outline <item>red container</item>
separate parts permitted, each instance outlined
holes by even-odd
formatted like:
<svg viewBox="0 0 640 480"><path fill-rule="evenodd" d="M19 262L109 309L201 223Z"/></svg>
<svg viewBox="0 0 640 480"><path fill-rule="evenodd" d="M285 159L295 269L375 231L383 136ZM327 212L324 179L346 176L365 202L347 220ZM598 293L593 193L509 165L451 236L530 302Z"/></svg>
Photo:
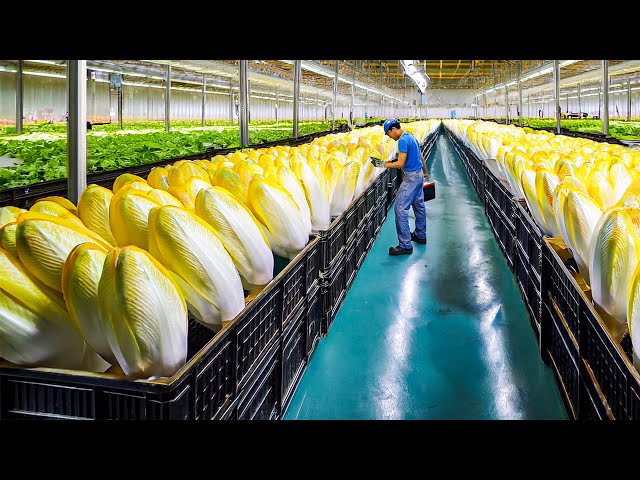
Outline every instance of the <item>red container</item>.
<svg viewBox="0 0 640 480"><path fill-rule="evenodd" d="M423 190L424 200L425 202L435 198L436 194L435 189L435 181L428 181L423 184Z"/></svg>

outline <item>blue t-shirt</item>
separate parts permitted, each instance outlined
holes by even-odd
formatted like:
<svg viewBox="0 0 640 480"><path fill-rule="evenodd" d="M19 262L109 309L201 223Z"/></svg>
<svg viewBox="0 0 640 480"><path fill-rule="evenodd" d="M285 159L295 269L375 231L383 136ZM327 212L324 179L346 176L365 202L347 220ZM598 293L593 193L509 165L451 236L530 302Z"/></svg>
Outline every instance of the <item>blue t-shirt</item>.
<svg viewBox="0 0 640 480"><path fill-rule="evenodd" d="M422 163L419 144L416 138L408 132L404 132L398 140L398 152L407 153L405 165L403 170L407 172L415 171L421 169L422 169Z"/></svg>

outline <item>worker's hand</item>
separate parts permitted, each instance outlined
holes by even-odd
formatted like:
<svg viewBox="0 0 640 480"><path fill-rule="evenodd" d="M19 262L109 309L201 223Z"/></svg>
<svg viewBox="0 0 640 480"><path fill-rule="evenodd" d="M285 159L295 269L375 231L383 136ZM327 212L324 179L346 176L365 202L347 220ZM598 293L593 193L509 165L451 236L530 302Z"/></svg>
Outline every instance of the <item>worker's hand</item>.
<svg viewBox="0 0 640 480"><path fill-rule="evenodd" d="M423 177L425 180L429 180L429 176L427 172L423 172Z"/></svg>
<svg viewBox="0 0 640 480"><path fill-rule="evenodd" d="M385 162L382 160L374 157L370 157L372 163L374 167L380 168L385 167Z"/></svg>

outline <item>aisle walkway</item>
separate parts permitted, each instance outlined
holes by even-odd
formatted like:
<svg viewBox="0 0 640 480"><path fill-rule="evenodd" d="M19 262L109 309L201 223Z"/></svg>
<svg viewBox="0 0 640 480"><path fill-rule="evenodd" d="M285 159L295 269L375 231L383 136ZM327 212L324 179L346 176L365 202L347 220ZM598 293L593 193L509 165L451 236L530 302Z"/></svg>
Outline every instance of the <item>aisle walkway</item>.
<svg viewBox="0 0 640 480"><path fill-rule="evenodd" d="M431 176L437 181L437 199L427 203L427 246L415 245L411 256L392 257L387 255L388 246L397 244L393 209L346 298L326 338L321 340L285 414L284 419L563 419L567 418L551 369L539 357L536 340L517 286L488 225L483 209L455 151L445 135L440 135L429 159Z"/></svg>

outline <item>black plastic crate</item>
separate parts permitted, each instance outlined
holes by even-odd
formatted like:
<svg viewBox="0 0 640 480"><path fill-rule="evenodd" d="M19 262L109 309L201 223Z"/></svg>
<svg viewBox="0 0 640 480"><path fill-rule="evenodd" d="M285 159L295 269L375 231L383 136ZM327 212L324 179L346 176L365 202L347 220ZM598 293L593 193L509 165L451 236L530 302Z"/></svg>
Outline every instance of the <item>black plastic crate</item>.
<svg viewBox="0 0 640 480"><path fill-rule="evenodd" d="M483 204L486 202L485 197L485 191L486 175L487 175L485 166L479 162L478 163L479 165L477 166L476 171L478 179L477 184L476 190L480 199Z"/></svg>
<svg viewBox="0 0 640 480"><path fill-rule="evenodd" d="M514 208L515 216L514 221L516 229L516 244L523 254L537 276L540 280L542 273L542 239L543 235L541 231L529 214L525 201L514 198Z"/></svg>
<svg viewBox="0 0 640 480"><path fill-rule="evenodd" d="M565 320L573 336L580 342L581 326L579 321L580 315L580 305L582 301L580 293L580 288L571 274L563 264L559 256L547 241L543 241L542 254L542 277L541 292L544 304L552 299Z"/></svg>
<svg viewBox="0 0 640 480"><path fill-rule="evenodd" d="M485 206L485 211L492 231L498 242L499 247L504 254L510 268L513 272L514 266L514 237L515 227L508 219L493 201L490 197L487 197L487 202Z"/></svg>
<svg viewBox="0 0 640 480"><path fill-rule="evenodd" d="M579 408L579 420L614 420L613 414L603 394L594 378L592 373L587 365L583 362L583 370L580 375Z"/></svg>
<svg viewBox="0 0 640 480"><path fill-rule="evenodd" d="M354 199L354 201L356 204L357 229L361 229L364 223L369 212L367 201L366 193L364 192Z"/></svg>
<svg viewBox="0 0 640 480"><path fill-rule="evenodd" d="M581 354L588 371L592 374L594 383L602 394L614 419L640 419L640 376L633 366L632 361L625 349L612 338L600 316L585 293L581 289L568 269L546 239L543 239L543 301L547 302L544 291L548 291L549 302L553 301L564 316L571 315L572 322L566 322L575 329Z"/></svg>
<svg viewBox="0 0 640 480"><path fill-rule="evenodd" d="M319 272L317 268L318 261L319 241L317 235L312 235L308 244L299 254L286 265L281 281L282 287L282 324L283 328L289 322L290 318L297 314L304 302L308 290L318 278Z"/></svg>
<svg viewBox="0 0 640 480"><path fill-rule="evenodd" d="M246 382L252 370L259 362L261 358L276 341L282 330L282 316L281 309L283 292L280 283L275 283L268 287L245 308L245 313L241 317L236 325L236 384L240 387Z"/></svg>
<svg viewBox="0 0 640 480"><path fill-rule="evenodd" d="M340 215L330 224L327 230L318 231L318 235L319 239L322 258L321 263L321 271L325 271L330 269L334 266L341 256L346 246L344 215Z"/></svg>
<svg viewBox="0 0 640 480"><path fill-rule="evenodd" d="M326 335L329 329L337 311L343 300L346 294L346 262L344 257L335 267L330 274L326 283L322 285L323 309L323 318L321 330L321 335Z"/></svg>
<svg viewBox="0 0 640 480"><path fill-rule="evenodd" d="M373 213L374 238L378 236L382 226L386 219L388 211L385 202L381 201L376 207Z"/></svg>
<svg viewBox="0 0 640 480"><path fill-rule="evenodd" d="M366 243L366 251L369 252L373 246L375 239L375 229L373 217L374 212L372 211L363 228L367 238Z"/></svg>
<svg viewBox="0 0 640 480"><path fill-rule="evenodd" d="M281 356L282 362L281 383L282 413L286 410L289 402L306 367L306 360L307 356L306 347L306 320L304 316L306 310L301 310L299 313L284 330L281 343Z"/></svg>
<svg viewBox="0 0 640 480"><path fill-rule="evenodd" d="M493 200L503 214L513 223L515 214L514 197L510 190L485 167L485 196ZM484 201L487 203L488 199Z"/></svg>
<svg viewBox="0 0 640 480"><path fill-rule="evenodd" d="M239 392L234 414L230 418L240 420L276 420L280 417L281 405L281 373L279 353L280 345L274 345L258 366L244 388Z"/></svg>
<svg viewBox="0 0 640 480"><path fill-rule="evenodd" d="M305 310L306 333L305 342L305 347L307 358L311 355L315 348L320 337L323 314L323 297L322 297L320 288L317 284L313 290L309 293Z"/></svg>
<svg viewBox="0 0 640 480"><path fill-rule="evenodd" d="M357 209L357 205L354 201L350 206L344 213L344 226L345 244L347 248L352 245L358 230L359 222Z"/></svg>
<svg viewBox="0 0 640 480"><path fill-rule="evenodd" d="M365 191L366 195L366 211L368 215L371 215L375 207L376 203L376 189L374 184L370 184Z"/></svg>
<svg viewBox="0 0 640 480"><path fill-rule="evenodd" d="M357 268L358 258L356 254L356 246L354 245L346 250L345 257L345 270L346 286L346 290L348 290L354 281L357 274Z"/></svg>
<svg viewBox="0 0 640 480"><path fill-rule="evenodd" d="M387 196L387 186L390 181L389 176L390 169L385 169L386 176L384 173L378 176L373 183L374 188L375 192L375 200L377 204L380 200L380 198Z"/></svg>
<svg viewBox="0 0 640 480"><path fill-rule="evenodd" d="M363 263L366 256L368 252L369 240L368 222L365 222L359 230L356 242L356 261L357 263L356 268L359 270Z"/></svg>
<svg viewBox="0 0 640 480"><path fill-rule="evenodd" d="M610 335L606 327L596 311L585 297L580 310L580 326L582 337L581 352L608 404L613 414L616 419L640 419L640 376L633 365L632 360L624 352L622 348Z"/></svg>
<svg viewBox="0 0 640 480"><path fill-rule="evenodd" d="M568 333L561 322L557 321L552 321L550 331L550 340L548 352L552 369L558 382L559 389L565 405L568 414L574 419L578 419L579 395L579 384L580 380L579 371L579 367L572 354L573 344L568 345L566 341ZM549 311L548 314L553 318L554 315Z"/></svg>
<svg viewBox="0 0 640 480"><path fill-rule="evenodd" d="M520 251L516 249L514 269L518 283L520 289L527 308L528 309L532 319L535 323L534 327L538 330L537 335L539 335L541 311L541 294L539 288L536 288L535 280L532 279L532 274L528 262L524 258Z"/></svg>
<svg viewBox="0 0 640 480"><path fill-rule="evenodd" d="M235 393L234 362L235 325L230 325L214 335L213 331L201 324L191 320L189 324L188 351L188 362L168 380L141 380L133 381L106 374L88 374L78 371L12 367L0 367L0 418L139 420L188 419L192 420L217 418L231 402Z"/></svg>
<svg viewBox="0 0 640 480"><path fill-rule="evenodd" d="M298 314L304 306L304 302L307 294L305 273L306 265L306 256L298 256L298 259L282 280L282 328L284 328L290 320Z"/></svg>
<svg viewBox="0 0 640 480"><path fill-rule="evenodd" d="M314 287L318 280L320 275L322 258L322 246L318 237L314 235L314 240L311 240L305 249L306 250L305 257L306 267L305 271L306 281L306 289L307 293Z"/></svg>

